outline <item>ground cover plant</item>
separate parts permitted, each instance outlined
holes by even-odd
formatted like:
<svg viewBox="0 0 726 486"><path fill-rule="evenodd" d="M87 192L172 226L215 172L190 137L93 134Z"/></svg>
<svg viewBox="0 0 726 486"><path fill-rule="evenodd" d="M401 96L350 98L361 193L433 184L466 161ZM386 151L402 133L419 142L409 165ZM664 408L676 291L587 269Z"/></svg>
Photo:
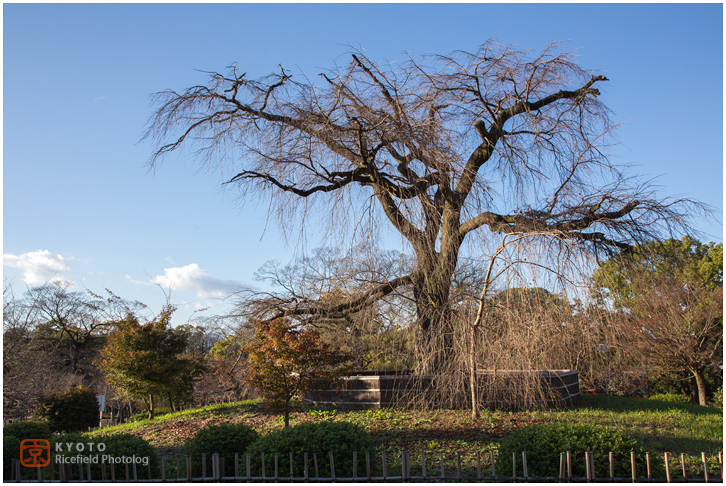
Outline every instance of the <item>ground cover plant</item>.
<svg viewBox="0 0 726 486"><path fill-rule="evenodd" d="M349 411L324 409L298 402L289 416L292 427L308 423L333 422L351 422L371 436L375 447L370 456L373 474L382 474L382 452L386 453L388 475L400 475L401 451L410 451L412 474L418 475L422 473L421 456L423 451L428 475L441 476L442 461L447 476L456 476L459 461L463 475L475 475L478 452L482 474L491 476L491 459L505 438L520 429L533 425L570 424L597 427L621 433L640 442L650 454L652 462L662 461L664 451L671 453L671 473L681 478L680 454L685 454L687 474L691 477L703 477L700 452L706 452L712 476L718 472L717 457L723 442L723 417L720 409L657 400L585 394L576 409L566 410L513 412L498 410L484 411L479 420L472 420L468 410L396 410L392 409ZM184 443L205 426L219 424L243 424L252 428L261 436L285 428L282 415L270 413L259 400L248 400L171 413L158 418L112 427L84 434L91 437L101 434L130 433L146 439L156 449L159 459L166 455L168 475L176 474L168 464L176 464L176 458L183 457ZM503 470L497 468L497 475L511 475L511 465ZM240 459L240 474L245 475L245 461ZM287 475L289 467L280 465L281 475ZM321 474L327 457L321 460ZM359 466L358 474L366 474Z"/></svg>

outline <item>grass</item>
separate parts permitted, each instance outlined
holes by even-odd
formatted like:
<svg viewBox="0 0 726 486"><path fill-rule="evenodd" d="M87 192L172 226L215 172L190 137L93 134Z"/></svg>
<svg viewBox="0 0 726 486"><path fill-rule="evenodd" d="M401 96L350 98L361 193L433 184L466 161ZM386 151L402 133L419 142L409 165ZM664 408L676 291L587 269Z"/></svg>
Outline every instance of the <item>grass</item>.
<svg viewBox="0 0 726 486"><path fill-rule="evenodd" d="M714 458L723 447L723 415L721 410L693 405L645 399L592 395L583 395L580 404L573 410L512 412L498 410L483 411L480 419L472 421L469 410L396 410L390 409L355 411L325 410L300 402L291 416L291 425L312 421L347 421L355 423L369 432L377 445L375 460L379 471L382 466L381 453L385 451L389 470L401 467L401 451L411 451L411 463L420 464L421 452L425 451L428 463L440 473L442 457L446 470L453 471L460 460L465 471L475 468L476 454L480 453L483 468L489 468L490 451L495 451L503 437L518 428L534 424L553 422L578 422L620 430L643 441L654 457L662 457L666 451L679 460L681 453L692 458L686 462L691 475L698 472L701 451ZM89 433L89 435L129 432L145 438L163 455L176 456L182 454L184 442L202 427L210 424L243 422L263 434L283 427L282 417L266 412L259 399L218 405L166 414L151 421L146 420L107 428ZM674 462L671 469L680 471L680 465Z"/></svg>
<svg viewBox="0 0 726 486"><path fill-rule="evenodd" d="M668 402L656 400L603 396L584 395L576 413L568 415L558 414L560 420L577 421L598 424L618 429L643 441L650 450L661 453L665 452L695 454L702 452L713 453L723 450L723 412L718 409L702 407L697 405Z"/></svg>
<svg viewBox="0 0 726 486"><path fill-rule="evenodd" d="M143 419L136 421L95 430L87 434L90 436L119 432L123 432L132 433L138 430L142 430L150 425L169 423L198 418L200 419L217 416L234 415L239 415L240 411L247 407L255 407L259 404L259 400L247 400L242 401L211 405L204 407L174 412L169 412L156 416L153 420Z"/></svg>

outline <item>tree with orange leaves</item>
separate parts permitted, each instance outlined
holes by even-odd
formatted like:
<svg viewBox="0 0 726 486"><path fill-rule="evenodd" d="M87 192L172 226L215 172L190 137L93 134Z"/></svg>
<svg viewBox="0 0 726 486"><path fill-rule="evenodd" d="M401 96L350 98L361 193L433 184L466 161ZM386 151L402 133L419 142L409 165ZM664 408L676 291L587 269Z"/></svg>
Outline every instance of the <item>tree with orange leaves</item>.
<svg viewBox="0 0 726 486"><path fill-rule="evenodd" d="M285 427L289 427L289 404L292 399L308 390L317 389L323 384L332 385L347 371L352 357L335 349L321 340L318 332L314 330L296 329L286 318L277 318L269 321L251 320L255 334L255 340L247 346L249 371L247 382L256 387L269 403L284 405Z"/></svg>

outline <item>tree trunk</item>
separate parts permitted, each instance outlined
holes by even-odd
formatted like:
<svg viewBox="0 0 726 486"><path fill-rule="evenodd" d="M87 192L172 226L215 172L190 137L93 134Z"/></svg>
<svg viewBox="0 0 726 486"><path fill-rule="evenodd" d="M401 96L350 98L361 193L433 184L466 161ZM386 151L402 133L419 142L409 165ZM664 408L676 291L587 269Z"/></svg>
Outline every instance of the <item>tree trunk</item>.
<svg viewBox="0 0 726 486"><path fill-rule="evenodd" d="M69 350L69 369L70 373L75 374L77 371L79 356L79 351L76 346L71 346Z"/></svg>
<svg viewBox="0 0 726 486"><path fill-rule="evenodd" d="M699 403L702 406L708 406L707 399L706 390L706 386L705 377L702 369L690 368L693 374L696 381Z"/></svg>
<svg viewBox="0 0 726 486"><path fill-rule="evenodd" d="M419 265L417 274L413 280L413 291L417 314L417 329L418 333L415 354L417 369L420 374L435 374L441 372L451 360L453 348L452 316L450 298L451 280L455 266L447 265L437 265L436 259L428 259L423 261L419 258Z"/></svg>
<svg viewBox="0 0 726 486"><path fill-rule="evenodd" d="M445 370L447 365L452 359L453 347L453 338L451 318L451 310L447 302L439 305L428 302L421 302L417 300L417 335L415 351L416 368L419 374L430 375L436 374Z"/></svg>
<svg viewBox="0 0 726 486"><path fill-rule="evenodd" d="M289 400L285 401L284 416L284 427L287 428L289 427Z"/></svg>
<svg viewBox="0 0 726 486"><path fill-rule="evenodd" d="M154 404L154 398L153 394L149 396L149 403L148 407L149 415L149 420L153 420L154 418L155 407Z"/></svg>
<svg viewBox="0 0 726 486"><path fill-rule="evenodd" d="M478 373L476 363L476 357L475 353L476 349L476 326L471 326L469 335L470 339L469 354L470 380L471 403L472 409L472 419L479 419L478 386Z"/></svg>

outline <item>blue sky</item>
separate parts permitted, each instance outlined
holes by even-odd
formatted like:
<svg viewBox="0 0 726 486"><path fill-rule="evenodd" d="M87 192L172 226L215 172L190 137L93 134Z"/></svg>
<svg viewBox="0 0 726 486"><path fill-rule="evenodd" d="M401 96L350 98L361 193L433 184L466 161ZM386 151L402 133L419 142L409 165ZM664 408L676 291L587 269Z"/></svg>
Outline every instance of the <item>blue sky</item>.
<svg viewBox="0 0 726 486"><path fill-rule="evenodd" d="M373 60L390 61L431 52L445 54L458 49L472 51L489 38L537 51L556 40L567 40L566 48L577 50L582 67L603 72L611 80L602 87L602 100L613 112L613 120L625 123L618 136L624 145L612 149L617 161L662 186L662 195L684 195L714 206L717 221L695 221L704 241L722 241L723 175L723 8L721 4L456 4L97 4L3 4L3 271L18 293L51 277L73 280L78 290L108 288L127 299L138 299L158 311L164 301L164 289L180 307L175 320L181 323L201 307L213 307L196 316L224 311L218 298L235 289L255 284L252 273L271 258L287 263L297 248L283 242L275 226L265 227L265 208L238 204L234 193L221 189L219 175L202 172L188 159L174 157L151 174L146 167L152 146L140 141L150 110L149 95L167 88L180 89L205 82L203 71L221 71L234 62L253 79L270 73L280 64L294 72L313 76L336 63L347 63L347 45L362 46Z"/></svg>

